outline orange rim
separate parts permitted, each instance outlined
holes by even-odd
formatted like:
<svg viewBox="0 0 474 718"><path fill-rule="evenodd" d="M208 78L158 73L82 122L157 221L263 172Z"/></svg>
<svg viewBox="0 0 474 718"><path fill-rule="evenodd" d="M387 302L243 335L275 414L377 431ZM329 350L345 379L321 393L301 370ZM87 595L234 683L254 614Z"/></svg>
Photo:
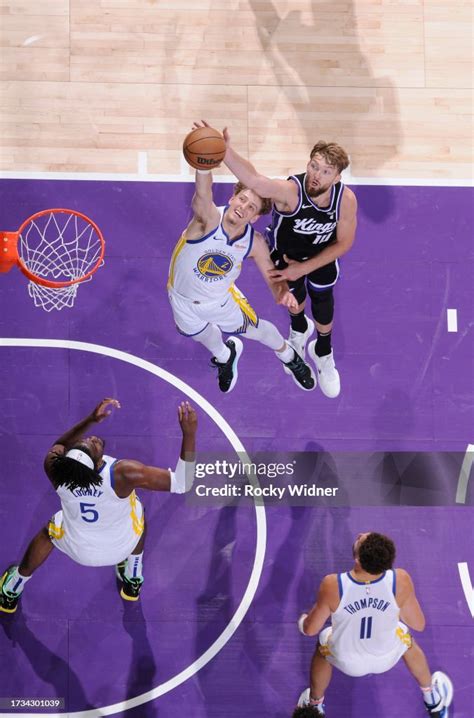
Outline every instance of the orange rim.
<svg viewBox="0 0 474 718"><path fill-rule="evenodd" d="M18 239L27 226L36 219L47 214L58 214L60 213L77 216L84 220L93 227L101 243L101 250L100 255L92 268L83 276L76 279L65 281L60 281L48 280L33 273L25 264L18 252L17 264L22 273L31 281L44 286L52 288L61 288L66 287L83 282L90 278L97 270L102 263L105 251L105 241L102 233L97 224L86 215L78 211L64 208L53 208L51 209L43 210L32 215L24 221L16 233Z"/></svg>

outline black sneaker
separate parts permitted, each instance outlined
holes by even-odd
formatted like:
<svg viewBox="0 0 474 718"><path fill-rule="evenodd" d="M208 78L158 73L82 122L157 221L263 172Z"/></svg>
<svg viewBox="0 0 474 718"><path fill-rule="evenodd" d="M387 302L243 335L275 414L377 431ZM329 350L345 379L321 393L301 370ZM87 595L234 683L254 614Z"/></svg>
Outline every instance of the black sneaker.
<svg viewBox="0 0 474 718"><path fill-rule="evenodd" d="M302 389L306 391L312 391L316 385L315 379L311 369L294 349L294 357L292 361L283 364L286 373L291 374L295 383Z"/></svg>
<svg viewBox="0 0 474 718"><path fill-rule="evenodd" d="M243 350L243 345L241 340L236 337L230 337L225 343L231 353L229 359L224 363L218 362L214 356L211 360L211 364L218 368L218 381L220 390L225 393L229 393L235 386L238 376L237 366L241 354Z"/></svg>
<svg viewBox="0 0 474 718"><path fill-rule="evenodd" d="M17 594L9 591L3 591L3 587L11 572L19 566L12 565L5 571L0 579L0 611L7 613L13 613L16 611L18 603L21 597L21 594Z"/></svg>
<svg viewBox="0 0 474 718"><path fill-rule="evenodd" d="M120 593L121 597L125 600L132 601L137 601L139 598L141 588L144 580L143 577L129 579L125 574L126 561L123 561L116 565L116 572L117 578L121 581L122 585Z"/></svg>

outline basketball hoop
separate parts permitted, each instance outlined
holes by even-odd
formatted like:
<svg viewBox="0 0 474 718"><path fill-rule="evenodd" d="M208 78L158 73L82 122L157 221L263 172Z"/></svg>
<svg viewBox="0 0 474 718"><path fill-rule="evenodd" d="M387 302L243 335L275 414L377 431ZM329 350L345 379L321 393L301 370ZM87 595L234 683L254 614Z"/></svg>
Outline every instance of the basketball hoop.
<svg viewBox="0 0 474 718"><path fill-rule="evenodd" d="M8 272L15 264L29 280L28 289L36 307L41 307L47 312L73 306L79 284L91 280L94 273L103 263L105 244L102 233L95 223L85 215L74 210L54 208L39 212L26 219L17 232L0 232L0 272Z"/></svg>

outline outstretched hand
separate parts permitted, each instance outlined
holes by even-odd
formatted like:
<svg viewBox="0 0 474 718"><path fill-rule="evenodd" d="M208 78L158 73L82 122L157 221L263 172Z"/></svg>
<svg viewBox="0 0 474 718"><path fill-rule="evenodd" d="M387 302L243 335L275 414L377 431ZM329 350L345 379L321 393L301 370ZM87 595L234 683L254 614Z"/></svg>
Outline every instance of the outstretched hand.
<svg viewBox="0 0 474 718"><path fill-rule="evenodd" d="M178 419L183 435L194 436L197 429L197 415L194 409L188 401L182 401L178 407Z"/></svg>
<svg viewBox="0 0 474 718"><path fill-rule="evenodd" d="M297 310L298 306L298 302L293 294L289 291L286 291L278 298L277 303L280 305L282 305L291 310Z"/></svg>
<svg viewBox="0 0 474 718"><path fill-rule="evenodd" d="M196 129L203 127L210 127L210 126L206 121L202 120L200 121L194 121L193 124L192 128L193 130Z"/></svg>
<svg viewBox="0 0 474 718"><path fill-rule="evenodd" d="M224 127L223 131L222 129L222 134L227 147L229 147L231 141L229 132L227 127ZM200 120L202 121L194 121L192 129L197 129L201 127L210 127L209 123L204 120Z"/></svg>
<svg viewBox="0 0 474 718"><path fill-rule="evenodd" d="M107 408L109 407L113 407L117 409L121 408L120 402L118 400L111 398L105 398L98 404L92 412L91 415L92 420L97 423L100 423L112 413L112 409Z"/></svg>
<svg viewBox="0 0 474 718"><path fill-rule="evenodd" d="M269 276L273 281L278 280L295 281L305 274L304 267L302 267L302 263L291 259L284 255L284 260L288 266L282 270L277 268L269 270Z"/></svg>

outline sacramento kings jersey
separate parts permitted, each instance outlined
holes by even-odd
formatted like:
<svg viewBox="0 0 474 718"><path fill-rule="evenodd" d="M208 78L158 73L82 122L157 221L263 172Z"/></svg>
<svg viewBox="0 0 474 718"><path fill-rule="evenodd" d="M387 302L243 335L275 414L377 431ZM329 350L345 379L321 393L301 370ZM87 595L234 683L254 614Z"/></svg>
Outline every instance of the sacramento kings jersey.
<svg viewBox="0 0 474 718"><path fill-rule="evenodd" d="M329 650L341 660L347 659L352 662L359 656L361 661L368 657L385 657L394 652L399 653L401 649L401 637L397 634L400 609L395 600L396 586L396 573L392 570L388 570L378 579L369 583L359 583L348 573L338 575L339 591L341 598L338 608L332 615L332 631L328 644Z"/></svg>
<svg viewBox="0 0 474 718"><path fill-rule="evenodd" d="M197 240L187 240L184 232L175 248L171 259L168 282L168 289L173 290L183 297L200 302L216 300L227 297L230 288L240 274L242 262L248 255L252 247L254 231L250 224L246 225L242 235L231 241L222 225L222 218L227 207L219 207L221 218L219 225L208 234Z"/></svg>
<svg viewBox="0 0 474 718"><path fill-rule="evenodd" d="M332 187L329 207L321 208L306 194L305 185L306 173L289 177L288 181L295 181L298 187L299 198L297 207L293 213L280 212L273 207L271 224L266 231L266 237L272 251L276 249L280 255L286 254L289 258L302 261L315 256L336 239L336 227L339 216L341 200L345 186L340 181Z"/></svg>
<svg viewBox="0 0 474 718"><path fill-rule="evenodd" d="M57 493L60 497L62 509L60 519L51 523L49 529L54 545L78 562L85 565L112 565L126 558L136 546L144 528L144 523L142 507L134 491L126 498L117 497L113 485L113 467L117 460L104 454L102 467L99 472L102 479L102 484L88 488L69 489L63 486L57 487Z"/></svg>

